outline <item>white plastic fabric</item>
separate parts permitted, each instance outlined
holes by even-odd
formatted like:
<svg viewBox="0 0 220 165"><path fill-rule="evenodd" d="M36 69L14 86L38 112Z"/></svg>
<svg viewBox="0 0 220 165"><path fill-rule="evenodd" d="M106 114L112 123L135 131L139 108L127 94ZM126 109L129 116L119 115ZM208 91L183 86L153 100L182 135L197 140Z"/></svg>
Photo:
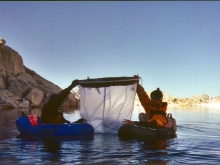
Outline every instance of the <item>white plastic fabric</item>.
<svg viewBox="0 0 220 165"><path fill-rule="evenodd" d="M83 87L79 85L80 93L80 113L81 117L87 120L87 123L91 124L94 128L95 129L95 133L117 133L119 128L123 123L122 124L123 119L131 119L132 114L134 106L134 101L136 93L137 83L132 84L134 85L120 86L114 86L97 88L93 88Z"/></svg>

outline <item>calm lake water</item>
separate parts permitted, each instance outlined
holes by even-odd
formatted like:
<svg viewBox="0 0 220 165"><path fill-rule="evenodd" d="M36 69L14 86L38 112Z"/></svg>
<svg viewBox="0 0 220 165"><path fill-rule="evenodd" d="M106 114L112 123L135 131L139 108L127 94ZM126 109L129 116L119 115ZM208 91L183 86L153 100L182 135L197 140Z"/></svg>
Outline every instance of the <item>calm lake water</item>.
<svg viewBox="0 0 220 165"><path fill-rule="evenodd" d="M177 137L173 139L147 142L135 141L123 141L119 140L117 134L95 134L94 140L86 140L52 141L41 141L23 140L16 137L19 133L17 130L15 123L16 118L20 116L22 110L27 114L41 114L41 109L14 109L10 110L0 109L0 164L26 164L30 165L35 164L60 164L64 165L77 164L134 164L166 165L187 164L219 164L220 160L220 107L203 107L169 107L168 112L172 113L177 122ZM71 121L76 121L79 117L79 111L71 109L64 109L65 117ZM133 120L137 120L138 113L143 111L140 107L136 107L132 117Z"/></svg>

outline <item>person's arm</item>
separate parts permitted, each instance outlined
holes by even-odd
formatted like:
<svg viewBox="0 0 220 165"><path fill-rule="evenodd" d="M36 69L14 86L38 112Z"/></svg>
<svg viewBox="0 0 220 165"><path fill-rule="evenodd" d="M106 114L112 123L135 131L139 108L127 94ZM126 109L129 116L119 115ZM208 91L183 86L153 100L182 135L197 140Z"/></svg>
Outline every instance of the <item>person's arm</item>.
<svg viewBox="0 0 220 165"><path fill-rule="evenodd" d="M78 80L74 80L71 85L63 90L58 94L57 95L55 98L47 102L43 107L43 109L55 110L59 110L58 109L62 104L65 99L69 94L72 89L73 88L78 84Z"/></svg>
<svg viewBox="0 0 220 165"><path fill-rule="evenodd" d="M56 106L57 104L58 109L60 107L65 99L69 94L72 89L78 84L78 80L74 80L71 85L60 92L53 102Z"/></svg>
<svg viewBox="0 0 220 165"><path fill-rule="evenodd" d="M151 101L148 95L144 89L140 84L137 84L137 94L142 105L145 110L146 114L148 114L148 110L151 103Z"/></svg>

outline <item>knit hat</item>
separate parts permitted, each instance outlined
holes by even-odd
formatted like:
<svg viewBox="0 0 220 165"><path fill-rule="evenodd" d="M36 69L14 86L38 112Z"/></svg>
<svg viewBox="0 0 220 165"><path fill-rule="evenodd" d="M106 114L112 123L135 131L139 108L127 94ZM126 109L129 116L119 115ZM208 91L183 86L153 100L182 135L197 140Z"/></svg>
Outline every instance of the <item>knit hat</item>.
<svg viewBox="0 0 220 165"><path fill-rule="evenodd" d="M158 87L156 91L155 89L153 92L152 91L150 95L151 99L153 99L162 100L163 98L163 94Z"/></svg>

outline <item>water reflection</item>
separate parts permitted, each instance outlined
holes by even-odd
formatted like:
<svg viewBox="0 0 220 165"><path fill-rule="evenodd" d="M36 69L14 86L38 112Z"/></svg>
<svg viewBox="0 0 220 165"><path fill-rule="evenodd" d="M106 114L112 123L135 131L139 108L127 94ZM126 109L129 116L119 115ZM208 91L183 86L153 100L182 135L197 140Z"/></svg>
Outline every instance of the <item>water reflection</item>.
<svg viewBox="0 0 220 165"><path fill-rule="evenodd" d="M42 146L43 144L43 148L44 148L46 152L55 153L59 153L61 148L61 142L59 141L43 141Z"/></svg>
<svg viewBox="0 0 220 165"><path fill-rule="evenodd" d="M170 144L171 143L167 140L156 140L154 141L146 141L142 143L142 151L146 158L150 160L147 160L146 164L159 164L163 165L167 164L167 161L163 160L157 160L159 159L153 160L151 160L153 158L154 159L156 156L157 158L162 157L168 155L168 152L166 150L167 148Z"/></svg>
<svg viewBox="0 0 220 165"><path fill-rule="evenodd" d="M180 107L172 108L171 106L169 110L177 120L177 132L178 138L165 140L147 141L121 141L116 134L95 134L94 140L51 140L26 140L15 138L19 133L17 130L15 123L16 118L20 116L23 110L26 114L41 114L41 108L37 108L31 109L27 108L23 109L0 109L0 150L5 152L0 152L0 162L3 164L140 164L151 165L155 164L159 165L184 164L210 164L219 164L220 147L220 129L219 125L220 121L220 108L194 107ZM65 117L71 121L77 120L79 116L78 108L72 109L65 108L61 110L64 112ZM137 114L134 114L134 120L137 120Z"/></svg>
<svg viewBox="0 0 220 165"><path fill-rule="evenodd" d="M154 141L144 142L143 149L146 150L165 150L166 149L168 145L167 140L158 140Z"/></svg>
<svg viewBox="0 0 220 165"><path fill-rule="evenodd" d="M167 165L167 162L163 160L150 160L146 162L145 165Z"/></svg>
<svg viewBox="0 0 220 165"><path fill-rule="evenodd" d="M166 152L166 148L170 145L169 144L167 140L156 140L154 141L146 141L143 143L142 150L146 158L149 159L151 159L146 162L147 165L153 164L166 165L167 163L167 161L163 160L154 159L157 157L162 157L168 155L168 152ZM152 159L154 160L151 160Z"/></svg>
<svg viewBox="0 0 220 165"><path fill-rule="evenodd" d="M18 132L15 125L15 119L22 114L20 113L22 112L15 110L17 109L1 109L0 112L0 131L1 133L0 140L6 140L11 138L15 136Z"/></svg>

